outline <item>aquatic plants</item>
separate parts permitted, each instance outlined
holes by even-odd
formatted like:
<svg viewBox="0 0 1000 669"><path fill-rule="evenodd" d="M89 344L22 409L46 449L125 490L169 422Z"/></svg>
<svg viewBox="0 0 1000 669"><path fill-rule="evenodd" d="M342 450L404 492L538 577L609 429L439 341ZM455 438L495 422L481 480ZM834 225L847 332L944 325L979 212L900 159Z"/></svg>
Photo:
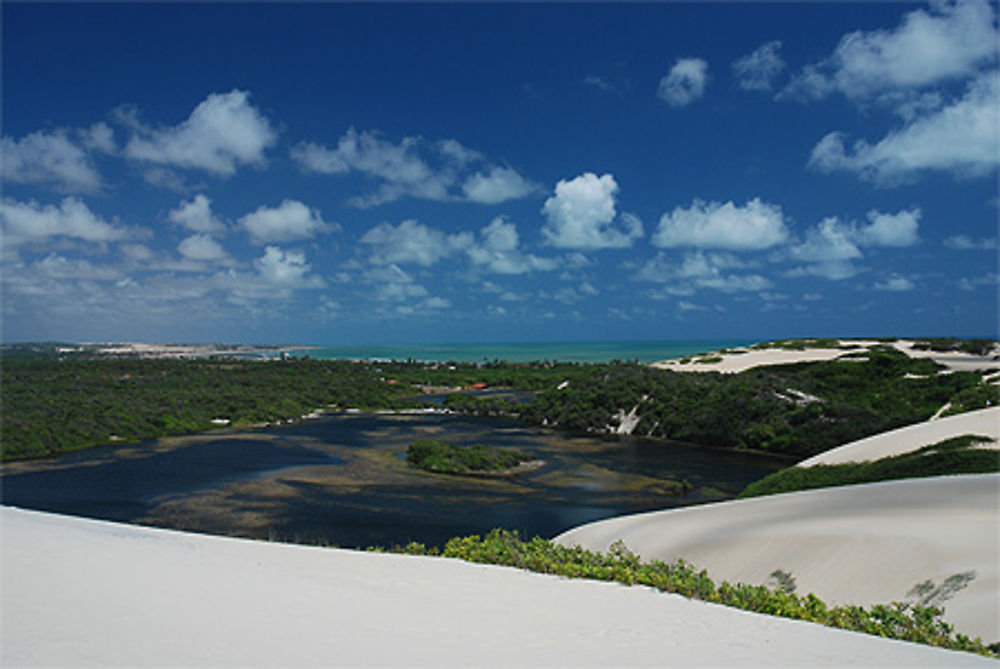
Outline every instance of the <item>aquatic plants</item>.
<svg viewBox="0 0 1000 669"><path fill-rule="evenodd" d="M653 587L661 591L744 610L817 623L868 634L996 657L996 650L979 639L955 632L953 626L942 620L943 609L900 602L865 607L852 605L829 606L814 594L798 595L788 588L724 583L716 585L706 572L681 559L669 564L658 560L644 562L620 541L612 545L607 553L586 550L579 546L568 547L537 537L525 542L516 531L495 529L483 537L476 535L452 538L441 550L416 543L394 548L393 552L459 559L470 562L513 567L539 573Z"/></svg>
<svg viewBox="0 0 1000 669"><path fill-rule="evenodd" d="M530 457L517 451L481 444L463 446L436 440L420 440L409 445L407 452L407 460L411 465L430 472L454 474L496 473L512 469L523 462L529 461Z"/></svg>

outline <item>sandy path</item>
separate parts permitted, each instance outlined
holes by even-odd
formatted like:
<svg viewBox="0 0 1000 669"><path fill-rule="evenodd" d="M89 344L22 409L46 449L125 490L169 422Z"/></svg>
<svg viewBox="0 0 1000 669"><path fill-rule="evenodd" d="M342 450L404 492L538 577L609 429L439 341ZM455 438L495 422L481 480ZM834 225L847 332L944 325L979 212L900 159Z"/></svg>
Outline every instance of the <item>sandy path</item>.
<svg viewBox="0 0 1000 669"><path fill-rule="evenodd" d="M696 602L646 589L566 579L449 560L311 548L186 534L2 508L2 642L0 662L3 666L269 666L665 666L825 666L864 665L997 667L994 661L972 655L898 642Z"/></svg>

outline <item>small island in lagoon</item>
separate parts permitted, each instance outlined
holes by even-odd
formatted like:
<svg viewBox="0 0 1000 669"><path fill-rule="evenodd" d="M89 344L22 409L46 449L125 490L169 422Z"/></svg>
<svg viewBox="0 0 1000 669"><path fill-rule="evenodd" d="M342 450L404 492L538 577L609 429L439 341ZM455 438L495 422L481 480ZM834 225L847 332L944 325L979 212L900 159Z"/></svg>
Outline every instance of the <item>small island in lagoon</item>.
<svg viewBox="0 0 1000 669"><path fill-rule="evenodd" d="M535 458L515 450L482 444L475 444L464 446L436 440L421 440L410 444L407 450L407 460L412 466L434 473L469 476L510 476L536 469L545 463Z"/></svg>

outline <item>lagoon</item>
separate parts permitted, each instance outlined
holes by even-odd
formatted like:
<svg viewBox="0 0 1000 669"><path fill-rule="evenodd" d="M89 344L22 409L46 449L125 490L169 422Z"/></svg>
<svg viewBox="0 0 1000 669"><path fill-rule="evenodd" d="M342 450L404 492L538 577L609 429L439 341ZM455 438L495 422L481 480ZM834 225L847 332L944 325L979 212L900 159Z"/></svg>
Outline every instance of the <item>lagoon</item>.
<svg viewBox="0 0 1000 669"><path fill-rule="evenodd" d="M6 505L215 534L350 547L388 546L415 541L438 546L454 535L483 534L496 526L518 530L522 535L551 537L580 524L620 515L732 498L747 484L789 464L786 458L639 438L572 434L523 424L510 419L433 414L370 414L342 413L286 426L254 430L226 429L200 435L167 438L133 445L99 447L49 460L6 465L1 476L2 498ZM410 467L403 456L410 442L424 438L512 447L546 462L541 468L512 478L472 478L429 473ZM678 495L675 483L687 480L692 490Z"/></svg>

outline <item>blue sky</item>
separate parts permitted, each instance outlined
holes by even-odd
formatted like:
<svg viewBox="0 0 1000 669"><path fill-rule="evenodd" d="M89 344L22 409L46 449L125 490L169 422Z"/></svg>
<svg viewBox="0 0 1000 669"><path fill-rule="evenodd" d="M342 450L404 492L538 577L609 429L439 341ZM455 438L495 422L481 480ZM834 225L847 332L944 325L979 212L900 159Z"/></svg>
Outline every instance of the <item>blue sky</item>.
<svg viewBox="0 0 1000 669"><path fill-rule="evenodd" d="M3 4L2 255L3 340L168 340L338 344L601 340L752 339L820 335L992 335L997 333L998 110L1000 102L995 8L984 0L933 3L392 5L294 4Z"/></svg>

